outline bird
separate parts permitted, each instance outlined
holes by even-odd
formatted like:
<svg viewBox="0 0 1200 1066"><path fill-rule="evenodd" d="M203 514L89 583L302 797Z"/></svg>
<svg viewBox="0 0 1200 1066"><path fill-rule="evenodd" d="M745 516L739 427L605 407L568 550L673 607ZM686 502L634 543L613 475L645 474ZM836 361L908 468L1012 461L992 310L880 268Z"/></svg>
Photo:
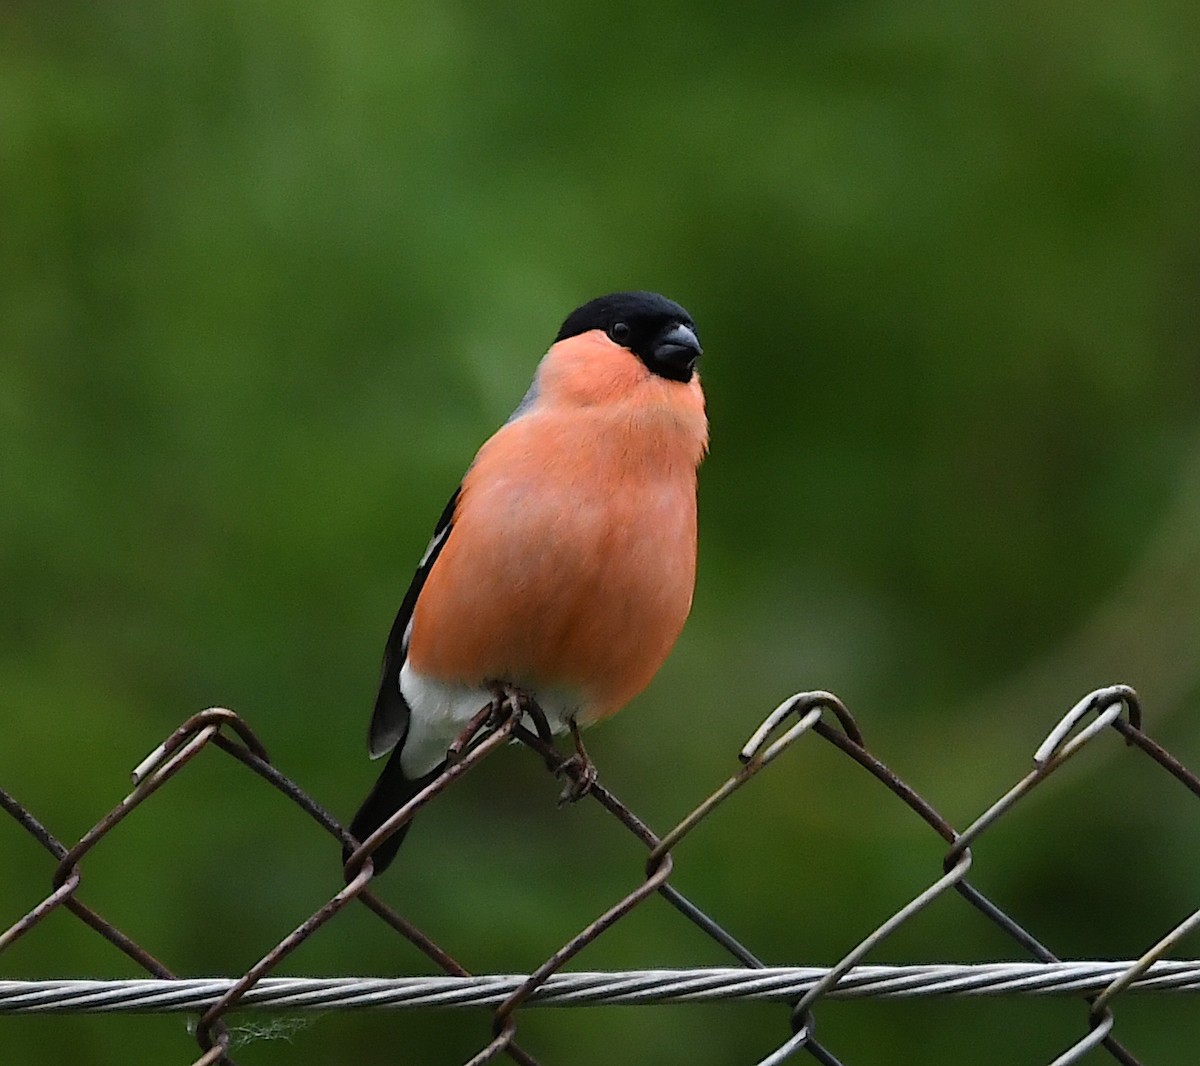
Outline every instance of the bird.
<svg viewBox="0 0 1200 1066"><path fill-rule="evenodd" d="M391 756L349 827L360 844L445 769L453 742L497 695L519 693L539 708L539 731L572 734L588 769L581 791L596 777L578 731L613 714L644 690L669 654L692 607L697 553L697 471L709 447L705 400L696 366L703 352L694 321L684 307L657 293L630 290L597 297L569 314L536 369L532 384L508 420L482 445L443 511L387 637L368 741L370 756ZM375 847L372 856L376 875L392 862L412 821Z"/></svg>

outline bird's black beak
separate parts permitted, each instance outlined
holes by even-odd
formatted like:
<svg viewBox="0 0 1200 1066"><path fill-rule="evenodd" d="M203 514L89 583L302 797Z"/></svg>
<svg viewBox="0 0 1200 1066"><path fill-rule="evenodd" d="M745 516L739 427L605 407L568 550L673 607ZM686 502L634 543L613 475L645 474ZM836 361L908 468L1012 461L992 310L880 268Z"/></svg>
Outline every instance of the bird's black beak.
<svg viewBox="0 0 1200 1066"><path fill-rule="evenodd" d="M691 379L696 362L702 354L702 349L696 333L691 327L681 324L675 324L665 329L655 339L651 349L652 369L663 376L673 380L686 382Z"/></svg>

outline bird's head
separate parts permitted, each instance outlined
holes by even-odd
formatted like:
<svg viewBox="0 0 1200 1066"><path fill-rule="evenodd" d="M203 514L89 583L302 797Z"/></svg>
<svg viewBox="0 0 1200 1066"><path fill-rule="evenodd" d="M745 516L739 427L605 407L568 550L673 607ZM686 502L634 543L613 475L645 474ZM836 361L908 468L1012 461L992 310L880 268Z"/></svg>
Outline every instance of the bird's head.
<svg viewBox="0 0 1200 1066"><path fill-rule="evenodd" d="M594 299L572 312L564 322L555 339L556 343L594 331L600 331L608 341L633 353L652 373L669 380L686 383L691 380L702 350L692 318L683 307L656 293L637 291L611 294Z"/></svg>

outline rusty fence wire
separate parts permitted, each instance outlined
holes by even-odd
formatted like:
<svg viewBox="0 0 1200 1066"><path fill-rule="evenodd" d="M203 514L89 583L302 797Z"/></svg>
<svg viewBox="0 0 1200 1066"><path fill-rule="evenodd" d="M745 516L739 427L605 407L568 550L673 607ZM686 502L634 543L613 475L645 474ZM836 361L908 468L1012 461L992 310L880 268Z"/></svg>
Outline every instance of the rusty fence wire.
<svg viewBox="0 0 1200 1066"><path fill-rule="evenodd" d="M492 1039L466 1063L476 1066L502 1057L531 1066L538 1061L516 1041L519 1011L541 1005L680 1003L757 999L784 1002L788 1007L779 1047L756 1065L774 1066L802 1053L827 1066L841 1066L840 1058L816 1038L814 1020L823 998L961 995L1077 995L1082 1001L1079 1039L1055 1058L1050 1066L1068 1066L1098 1048L1124 1066L1139 1066L1139 1059L1114 1036L1114 1001L1127 990L1200 991L1200 962L1167 959L1177 943L1200 924L1200 909L1167 931L1137 959L1122 961L1065 961L969 881L974 845L1030 792L1101 735L1117 735L1200 798L1200 778L1143 731L1138 697L1131 687L1116 685L1093 691L1060 719L1034 754L1032 769L964 829L955 829L932 805L867 748L851 712L830 692L793 695L767 717L739 753L739 769L668 832L659 836L604 786L596 782L586 795L622 824L647 849L640 883L526 975L475 975L371 891L373 849L500 746L518 740L538 755L552 773L569 777L581 771L578 759L561 755L537 730L539 711L515 695L480 716L458 743L448 768L365 842L355 842L335 819L271 763L262 744L241 717L216 707L189 718L133 771L133 790L70 847L63 844L20 802L0 788L0 806L55 859L49 894L0 933L0 954L55 910L67 910L151 975L139 980L0 980L0 1014L100 1011L176 1011L199 1015L194 1030L200 1053L191 1066L234 1063L226 1018L233 1010L469 1007L492 1012ZM942 838L946 849L937 878L827 968L769 966L671 885L674 847L739 789L800 741L827 744L875 779ZM203 752L213 747L225 752L289 799L348 851L342 887L239 978L184 979L79 898L84 860L112 829ZM436 964L446 976L396 978L300 978L271 976L284 959L315 931L357 901ZM583 949L657 893L732 957L731 967L597 973L563 970ZM977 964L884 966L864 962L887 938L938 897L953 892L988 919L1031 961Z"/></svg>

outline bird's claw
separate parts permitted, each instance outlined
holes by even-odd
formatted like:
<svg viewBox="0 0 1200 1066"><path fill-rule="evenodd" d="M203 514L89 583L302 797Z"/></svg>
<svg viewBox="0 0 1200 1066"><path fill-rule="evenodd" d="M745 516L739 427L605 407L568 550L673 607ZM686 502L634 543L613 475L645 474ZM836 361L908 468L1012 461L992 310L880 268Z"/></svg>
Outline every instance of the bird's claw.
<svg viewBox="0 0 1200 1066"><path fill-rule="evenodd" d="M555 776L568 778L557 803L560 808L578 801L589 793L598 780L598 772L594 763L585 753L576 753L563 762L555 772Z"/></svg>

